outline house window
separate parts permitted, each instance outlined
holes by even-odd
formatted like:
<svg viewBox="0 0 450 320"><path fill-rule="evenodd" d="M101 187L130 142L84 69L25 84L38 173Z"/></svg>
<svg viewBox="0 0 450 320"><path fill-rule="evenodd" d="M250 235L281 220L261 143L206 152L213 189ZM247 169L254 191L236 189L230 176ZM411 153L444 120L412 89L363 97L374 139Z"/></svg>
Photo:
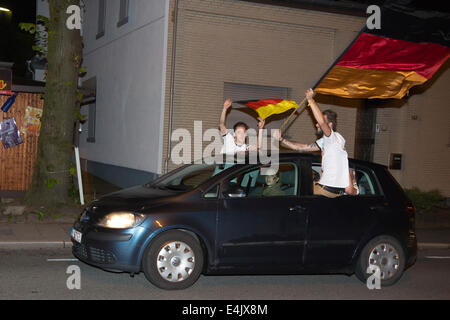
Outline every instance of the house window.
<svg viewBox="0 0 450 320"><path fill-rule="evenodd" d="M97 34L96 39L98 39L104 36L105 32L106 9L106 0L99 0L98 13L98 30Z"/></svg>
<svg viewBox="0 0 450 320"><path fill-rule="evenodd" d="M91 143L95 143L95 134L96 114L96 104L95 102L91 104L89 104L88 108L88 133L87 142Z"/></svg>
<svg viewBox="0 0 450 320"><path fill-rule="evenodd" d="M129 0L120 0L120 1L119 20L117 24L117 27L119 27L127 23L128 23L129 4Z"/></svg>
<svg viewBox="0 0 450 320"><path fill-rule="evenodd" d="M97 81L96 77L92 77L82 83L82 88L84 91L84 98L81 104L81 106L88 108L87 111L82 113L85 115L87 114L87 137L86 141L90 143L95 143L96 116L96 101Z"/></svg>

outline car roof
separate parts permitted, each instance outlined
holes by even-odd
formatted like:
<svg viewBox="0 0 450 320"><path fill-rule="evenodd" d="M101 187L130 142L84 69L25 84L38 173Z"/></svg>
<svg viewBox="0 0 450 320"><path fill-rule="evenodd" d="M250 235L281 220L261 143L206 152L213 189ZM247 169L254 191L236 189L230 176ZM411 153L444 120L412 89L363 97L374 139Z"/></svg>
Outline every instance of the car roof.
<svg viewBox="0 0 450 320"><path fill-rule="evenodd" d="M321 155L318 153L305 152L289 151L283 151L279 153L279 160L284 161L290 159L301 159L299 158L307 159L311 159L311 161L320 162L321 160ZM244 163L248 164L250 160L254 160L250 157L255 157L255 155L251 155L250 152L245 152L245 162L239 162L239 158L240 159L244 158L244 154L240 155L235 154L232 161L230 161L230 155L223 155L224 163L233 163L231 162L240 163ZM360 165L368 167L377 168L375 167L384 168L387 166L368 161L351 158L348 160L354 165ZM272 154L268 151L265 158L258 156L257 157L259 163L266 163L268 158L271 159Z"/></svg>

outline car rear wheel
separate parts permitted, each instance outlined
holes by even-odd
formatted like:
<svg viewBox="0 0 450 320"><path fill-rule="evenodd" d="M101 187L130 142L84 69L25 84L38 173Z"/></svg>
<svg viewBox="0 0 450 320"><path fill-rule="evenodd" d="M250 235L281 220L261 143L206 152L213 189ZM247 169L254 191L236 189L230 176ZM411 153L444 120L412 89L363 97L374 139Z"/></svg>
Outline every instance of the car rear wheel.
<svg viewBox="0 0 450 320"><path fill-rule="evenodd" d="M365 246L360 255L356 267L355 274L362 282L366 283L371 274L366 272L369 266L376 266L371 269L373 273L377 266L379 268L380 284L382 286L389 286L395 284L401 277L405 268L405 255L403 247L398 240L390 236L380 236L373 239Z"/></svg>
<svg viewBox="0 0 450 320"><path fill-rule="evenodd" d="M143 270L147 279L156 286L163 289L174 290L187 288L196 282L201 273L203 265L203 253L199 241L186 232L178 230L172 230L163 233L150 243L144 254L143 261Z"/></svg>

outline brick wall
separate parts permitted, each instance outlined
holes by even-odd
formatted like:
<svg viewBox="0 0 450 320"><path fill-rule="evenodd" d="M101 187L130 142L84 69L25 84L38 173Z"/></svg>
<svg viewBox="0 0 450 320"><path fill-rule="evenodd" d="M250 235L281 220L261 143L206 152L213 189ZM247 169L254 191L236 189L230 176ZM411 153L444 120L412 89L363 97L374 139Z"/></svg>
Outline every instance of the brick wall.
<svg viewBox="0 0 450 320"><path fill-rule="evenodd" d="M388 165L390 153L402 153L403 161L401 170L391 170L392 173L403 186L408 188L416 186L423 190L439 189L445 196L450 197L450 114L448 110L450 95L448 88L450 81L450 63L446 63L432 79L420 88L413 88L410 93L410 97L399 101L394 101L385 105L377 111L377 122L382 129L376 136L374 157L375 162Z"/></svg>
<svg viewBox="0 0 450 320"><path fill-rule="evenodd" d="M235 0L180 0L178 20L175 67L173 129L185 128L193 132L193 120L203 120L203 129L218 128L219 118L224 99L224 82L290 88L291 98L299 102L303 99L305 90L313 85L342 52L363 26L365 19L334 14L243 2ZM347 151L352 157L354 148L356 111L359 101L347 101L331 97L319 97L318 101L322 109L331 108L338 113L338 131L347 139ZM311 142L315 140L313 118L309 112L303 112L295 121L286 133L292 138L301 142ZM167 154L168 118L169 114L172 37L173 20L169 23L168 60L166 86L166 104L163 151L163 164ZM173 164L169 162L169 169L174 168ZM174 2L170 4L172 12ZM203 147L210 143L206 142Z"/></svg>

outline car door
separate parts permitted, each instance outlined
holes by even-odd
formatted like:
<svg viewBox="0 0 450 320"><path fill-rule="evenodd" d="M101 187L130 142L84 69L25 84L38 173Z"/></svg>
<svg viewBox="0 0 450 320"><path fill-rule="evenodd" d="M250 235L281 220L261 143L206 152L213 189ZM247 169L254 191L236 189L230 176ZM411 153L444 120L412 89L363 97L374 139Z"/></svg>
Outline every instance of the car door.
<svg viewBox="0 0 450 320"><path fill-rule="evenodd" d="M268 186L270 173L263 174L263 166L256 166L242 170L224 179L221 185L221 198L219 199L217 233L217 257L221 268L255 272L260 271L272 271L295 270L301 267L305 241L306 223L306 218L299 205L298 192L300 188L299 174L300 168L295 161L279 163L278 178L279 187L275 185Z"/></svg>
<svg viewBox="0 0 450 320"><path fill-rule="evenodd" d="M356 172L357 182L360 191L360 195L345 195L331 199L321 195L310 195L302 198L302 204L306 209L308 217L307 243L305 257L305 265L312 269L328 271L337 270L348 265L351 261L360 240L370 227L373 221L374 213L378 210L382 210L385 205L384 197L380 194L380 190L373 173L367 168L357 167ZM320 171L320 164L314 163L312 167L313 176Z"/></svg>

